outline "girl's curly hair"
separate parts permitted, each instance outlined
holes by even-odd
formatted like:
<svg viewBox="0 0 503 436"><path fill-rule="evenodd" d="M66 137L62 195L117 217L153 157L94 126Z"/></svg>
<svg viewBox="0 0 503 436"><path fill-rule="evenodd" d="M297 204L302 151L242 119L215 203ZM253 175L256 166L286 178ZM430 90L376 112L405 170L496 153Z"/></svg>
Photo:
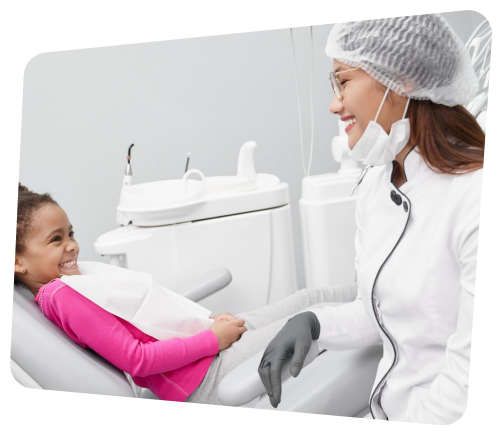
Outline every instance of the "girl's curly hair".
<svg viewBox="0 0 503 436"><path fill-rule="evenodd" d="M16 231L16 255L23 254L26 250L26 238L28 233L33 225L36 212L42 207L47 204L52 204L59 206L57 202L48 193L40 194L31 191L26 187L19 183L18 188L17 228ZM14 284L21 284L15 274L14 279Z"/></svg>

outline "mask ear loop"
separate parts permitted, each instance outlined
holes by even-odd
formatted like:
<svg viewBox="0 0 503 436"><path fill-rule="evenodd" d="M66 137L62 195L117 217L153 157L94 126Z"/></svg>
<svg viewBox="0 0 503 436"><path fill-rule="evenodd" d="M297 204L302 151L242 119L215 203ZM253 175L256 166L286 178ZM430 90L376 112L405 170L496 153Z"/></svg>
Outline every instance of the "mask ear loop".
<svg viewBox="0 0 503 436"><path fill-rule="evenodd" d="M380 112L382 108L388 94L390 89L390 87L388 87L385 94L378 111L376 117L374 121L376 123Z"/></svg>
<svg viewBox="0 0 503 436"><path fill-rule="evenodd" d="M405 116L407 112L411 98L409 96L408 99L405 110L403 114L402 120L405 119Z"/></svg>

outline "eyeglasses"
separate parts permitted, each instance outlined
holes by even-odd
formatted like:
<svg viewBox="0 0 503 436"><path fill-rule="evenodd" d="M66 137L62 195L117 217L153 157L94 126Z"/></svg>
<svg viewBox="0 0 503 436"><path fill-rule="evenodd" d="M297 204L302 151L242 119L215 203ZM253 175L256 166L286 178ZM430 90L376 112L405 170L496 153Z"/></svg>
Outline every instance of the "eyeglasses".
<svg viewBox="0 0 503 436"><path fill-rule="evenodd" d="M342 71L338 71L334 73L330 72L329 78L332 87L339 100L342 100L342 90L340 81L339 76L342 73L353 71L358 69L360 68L353 68L353 69Z"/></svg>

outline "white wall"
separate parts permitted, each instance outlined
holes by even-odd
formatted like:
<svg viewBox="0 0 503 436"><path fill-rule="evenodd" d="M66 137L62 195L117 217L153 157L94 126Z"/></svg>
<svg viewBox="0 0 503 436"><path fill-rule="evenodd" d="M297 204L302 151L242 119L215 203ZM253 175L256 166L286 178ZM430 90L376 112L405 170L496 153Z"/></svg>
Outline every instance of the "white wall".
<svg viewBox="0 0 503 436"><path fill-rule="evenodd" d="M30 61L25 72L20 170L20 182L38 192L50 192L69 215L81 247L81 260L102 260L94 251L93 244L98 236L117 227L115 213L126 163L127 148L133 142L133 183L182 177L187 153L191 152L191 168L198 168L207 176L236 174L238 148L249 139L259 143L255 154L257 172L274 174L289 184L292 209L298 288L304 287L304 279L298 208L303 173L300 155L298 114L289 28L270 31L40 54ZM314 151L311 175L337 171L338 167L331 156L330 145L332 137L337 135L337 118L327 111L333 94L328 82L331 60L324 56L324 45L332 25L314 26ZM295 28L294 33L298 69L306 161L310 139L310 28ZM443 14L465 42L484 17L475 12L464 11Z"/></svg>

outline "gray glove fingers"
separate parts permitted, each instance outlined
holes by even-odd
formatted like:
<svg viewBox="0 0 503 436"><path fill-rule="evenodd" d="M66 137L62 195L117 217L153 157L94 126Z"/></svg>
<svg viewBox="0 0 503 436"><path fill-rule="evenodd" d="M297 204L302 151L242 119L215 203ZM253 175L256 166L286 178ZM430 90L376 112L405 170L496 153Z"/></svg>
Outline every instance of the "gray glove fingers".
<svg viewBox="0 0 503 436"><path fill-rule="evenodd" d="M270 401L272 406L276 409L281 400L282 387L281 380L281 371L284 363L284 359L278 359L271 363L270 374L270 378L272 386L272 397L270 397Z"/></svg>
<svg viewBox="0 0 503 436"><path fill-rule="evenodd" d="M262 382L265 387L272 406L276 408L281 399L281 372L285 359L280 355L274 356L272 361L269 361L269 358L263 357L258 372Z"/></svg>
<svg viewBox="0 0 503 436"><path fill-rule="evenodd" d="M290 366L290 372L293 377L297 377L301 371L303 367L306 357L311 347L311 339L307 345L304 341L298 340L294 346L294 351Z"/></svg>
<svg viewBox="0 0 503 436"><path fill-rule="evenodd" d="M261 380L263 384L266 389L267 393L270 398L272 397L272 384L270 378L270 362L267 361L263 358L260 364L258 371Z"/></svg>

